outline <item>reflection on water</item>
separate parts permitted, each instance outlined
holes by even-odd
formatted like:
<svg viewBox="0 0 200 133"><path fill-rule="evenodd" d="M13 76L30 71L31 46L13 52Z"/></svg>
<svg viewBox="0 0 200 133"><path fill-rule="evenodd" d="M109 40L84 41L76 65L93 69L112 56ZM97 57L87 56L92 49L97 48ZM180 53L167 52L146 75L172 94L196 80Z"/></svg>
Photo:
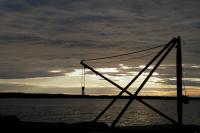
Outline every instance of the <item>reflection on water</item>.
<svg viewBox="0 0 200 133"><path fill-rule="evenodd" d="M71 123L83 121L89 121L93 120L104 107L108 104L110 100L102 99L0 99L0 114L7 115L17 115L21 120L28 121L33 121L56 122L60 122ZM169 122L140 103L136 101L134 101L127 111L120 120L119 123L121 125L141 125L162 124L170 123ZM199 101L191 101L188 105L184 105L184 115L183 119L185 124L200 124L200 112ZM152 100L146 100L147 102L155 107L161 111L165 112L169 116L176 119L176 101ZM114 106L99 120L109 124L111 123L125 104L126 100L121 100L114 104Z"/></svg>

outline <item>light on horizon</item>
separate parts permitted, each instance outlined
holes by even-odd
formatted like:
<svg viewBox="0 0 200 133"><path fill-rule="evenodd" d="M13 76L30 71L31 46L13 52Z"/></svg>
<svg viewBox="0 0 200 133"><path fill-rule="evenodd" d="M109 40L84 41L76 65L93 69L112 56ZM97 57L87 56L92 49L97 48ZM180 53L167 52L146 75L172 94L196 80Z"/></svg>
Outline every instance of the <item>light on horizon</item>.
<svg viewBox="0 0 200 133"><path fill-rule="evenodd" d="M51 70L48 72L53 73L60 73L62 71L60 70Z"/></svg>

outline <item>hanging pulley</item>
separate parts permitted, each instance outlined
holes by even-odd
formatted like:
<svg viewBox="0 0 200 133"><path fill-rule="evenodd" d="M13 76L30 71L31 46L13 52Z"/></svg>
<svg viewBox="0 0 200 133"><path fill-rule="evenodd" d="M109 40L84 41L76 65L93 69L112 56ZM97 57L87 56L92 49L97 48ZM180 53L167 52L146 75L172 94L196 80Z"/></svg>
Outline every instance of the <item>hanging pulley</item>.
<svg viewBox="0 0 200 133"><path fill-rule="evenodd" d="M82 70L81 81L81 85L82 95L86 94L85 93L85 67L83 65Z"/></svg>

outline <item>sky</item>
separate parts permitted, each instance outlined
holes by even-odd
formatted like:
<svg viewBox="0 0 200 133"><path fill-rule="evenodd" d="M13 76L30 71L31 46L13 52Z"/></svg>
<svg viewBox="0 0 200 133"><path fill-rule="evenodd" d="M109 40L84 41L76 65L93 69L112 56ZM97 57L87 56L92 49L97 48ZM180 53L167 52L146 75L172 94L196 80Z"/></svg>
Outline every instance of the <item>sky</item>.
<svg viewBox="0 0 200 133"><path fill-rule="evenodd" d="M94 58L126 53L144 49L168 43L174 37L181 36L183 59L183 65L184 87L189 96L200 96L200 35L200 0L55 0L0 0L0 63L0 92L16 92L39 93L52 93L81 94L81 74L82 72L80 62L83 59ZM121 59L116 59L94 63L90 62L91 66L124 87L148 62L159 49L156 51L149 51L152 53L142 53L131 57L124 57ZM152 76L145 88L148 88L142 93L145 95L174 95L176 85L175 72L175 48L169 56ZM86 70L86 78L87 94L116 94L120 91L88 70ZM149 72L150 68L139 80L136 84L129 89L134 92L134 91ZM142 58L135 58L143 55L147 55Z"/></svg>

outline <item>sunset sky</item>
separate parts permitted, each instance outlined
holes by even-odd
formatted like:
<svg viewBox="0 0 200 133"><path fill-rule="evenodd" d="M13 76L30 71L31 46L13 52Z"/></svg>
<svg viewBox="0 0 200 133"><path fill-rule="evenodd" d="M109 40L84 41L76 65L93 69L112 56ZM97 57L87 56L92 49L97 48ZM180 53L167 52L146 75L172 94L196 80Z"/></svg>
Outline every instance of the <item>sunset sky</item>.
<svg viewBox="0 0 200 133"><path fill-rule="evenodd" d="M188 95L195 96L200 96L200 0L0 0L0 63L0 92L17 92L40 93L54 93L77 94L81 94L81 74L82 72L80 62L83 59L102 57L136 51L168 43L174 37L181 36L182 42L184 87ZM124 87L148 62L160 49L158 48L142 58L136 58L149 53L141 53L137 55L130 56L109 60L103 60L100 62L88 62L91 66ZM143 95L174 95L176 86L175 69L175 47L170 54L158 69L152 76L148 83L144 88ZM116 94L120 91L88 70L86 70L86 90L87 94ZM152 65L129 90L134 91L149 72L153 65Z"/></svg>

